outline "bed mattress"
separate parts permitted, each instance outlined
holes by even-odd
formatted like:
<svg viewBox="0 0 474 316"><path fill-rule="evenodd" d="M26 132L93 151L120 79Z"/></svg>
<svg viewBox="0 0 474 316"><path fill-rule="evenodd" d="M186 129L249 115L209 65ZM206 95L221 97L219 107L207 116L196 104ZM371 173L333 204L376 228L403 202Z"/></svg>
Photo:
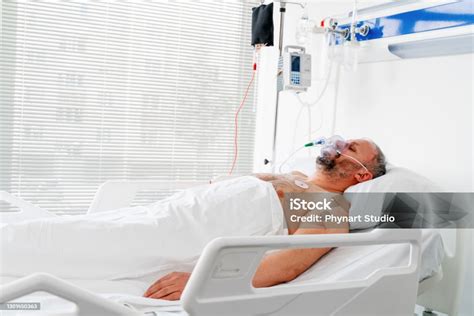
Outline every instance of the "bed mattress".
<svg viewBox="0 0 474 316"><path fill-rule="evenodd" d="M409 255L410 246L407 244L391 244L387 245L378 245L347 247L340 247L332 251L304 273L290 283L292 284L313 283L330 283L338 281L349 281L366 279L377 270L385 268L407 266L409 263ZM422 231L422 258L420 268L419 280L421 281L431 276L439 271L445 252L441 236L437 231L427 229Z"/></svg>

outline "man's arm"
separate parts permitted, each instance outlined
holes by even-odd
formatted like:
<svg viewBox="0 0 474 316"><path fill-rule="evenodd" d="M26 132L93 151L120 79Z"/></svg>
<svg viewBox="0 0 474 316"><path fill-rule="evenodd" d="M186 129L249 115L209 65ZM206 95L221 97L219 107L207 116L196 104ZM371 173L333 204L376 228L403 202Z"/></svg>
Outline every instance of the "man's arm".
<svg viewBox="0 0 474 316"><path fill-rule="evenodd" d="M281 250L270 254L264 257L257 270L252 282L254 287L266 287L282 283L291 281L305 271L325 254L331 250L331 248L305 248L303 249L295 249ZM184 272L174 272L165 276L157 281L149 287L144 296L150 298L170 300L179 300L191 273ZM300 228L294 234L317 234L348 233L347 229L327 229L323 228L317 229Z"/></svg>
<svg viewBox="0 0 474 316"><path fill-rule="evenodd" d="M310 267L324 255L332 249L330 248L300 248L298 249L293 249L281 250L270 254L264 257L256 271L252 283L254 287L266 287L275 285L293 280ZM347 233L348 229L334 229L318 228L316 229L300 228L293 234L322 234L343 233Z"/></svg>

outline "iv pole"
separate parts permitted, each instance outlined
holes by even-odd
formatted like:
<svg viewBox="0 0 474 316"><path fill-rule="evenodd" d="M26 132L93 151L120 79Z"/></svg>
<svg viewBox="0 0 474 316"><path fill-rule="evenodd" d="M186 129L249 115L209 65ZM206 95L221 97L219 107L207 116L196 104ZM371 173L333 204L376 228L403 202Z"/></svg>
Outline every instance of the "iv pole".
<svg viewBox="0 0 474 316"><path fill-rule="evenodd" d="M279 98L279 91L277 87L276 92L276 103L275 110L274 129L273 133L272 156L271 160L272 168L272 173L274 173L276 168L276 151L277 129L278 120ZM284 15L286 11L286 3L282 1L280 3L280 10L279 8L280 15L279 38L278 46L279 52L279 61L282 56L283 44L284 21ZM264 161L267 163L269 162L266 160Z"/></svg>

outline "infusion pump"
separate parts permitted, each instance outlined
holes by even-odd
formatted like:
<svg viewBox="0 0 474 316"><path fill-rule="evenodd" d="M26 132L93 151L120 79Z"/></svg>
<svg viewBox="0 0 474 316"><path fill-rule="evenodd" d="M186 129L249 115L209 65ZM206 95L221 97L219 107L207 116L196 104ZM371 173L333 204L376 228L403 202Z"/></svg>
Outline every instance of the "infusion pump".
<svg viewBox="0 0 474 316"><path fill-rule="evenodd" d="M305 53L305 48L298 46L286 46L279 64L279 73L283 80L283 89L286 90L290 89L293 90L306 91L311 85L311 55Z"/></svg>

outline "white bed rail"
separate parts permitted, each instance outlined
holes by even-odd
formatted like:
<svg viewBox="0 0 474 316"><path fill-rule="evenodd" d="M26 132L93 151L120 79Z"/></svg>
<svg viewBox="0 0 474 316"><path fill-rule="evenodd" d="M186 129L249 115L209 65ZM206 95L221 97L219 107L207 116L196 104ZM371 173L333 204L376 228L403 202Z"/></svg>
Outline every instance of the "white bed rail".
<svg viewBox="0 0 474 316"><path fill-rule="evenodd" d="M369 233L349 234L283 236L259 237L228 237L216 239L207 245L194 270L182 296L183 308L192 315L309 315L343 315L413 315L417 295L421 234L419 230L378 229ZM387 244L406 243L410 244L410 260L407 266L388 268L377 270L366 279L320 284L285 285L277 287L256 289L250 283L263 255L269 250L287 248L311 248Z"/></svg>
<svg viewBox="0 0 474 316"><path fill-rule="evenodd" d="M455 229L456 239L456 244L454 253L447 253L441 267L441 276L436 280L426 280L428 285L420 284L422 291L419 291L419 295L417 303L430 310L435 310L450 315L458 315L458 312L460 303L466 268L471 268L466 266L467 257L469 254L469 247L472 247L473 235L474 229ZM429 283L436 283L436 286L433 286Z"/></svg>
<svg viewBox="0 0 474 316"><path fill-rule="evenodd" d="M0 223L10 223L20 221L26 218L31 219L37 218L54 217L55 215L16 196L5 191L0 191L0 201L3 201L19 209L18 211L4 212L0 212Z"/></svg>
<svg viewBox="0 0 474 316"><path fill-rule="evenodd" d="M84 316L99 315L104 316L131 315L129 316L140 315L132 310L84 289L78 287L73 284L48 274L42 273L36 273L29 276L22 278L0 287L0 303L7 303L24 296L39 291L48 293L65 299L76 304L77 310L75 315L80 316Z"/></svg>

